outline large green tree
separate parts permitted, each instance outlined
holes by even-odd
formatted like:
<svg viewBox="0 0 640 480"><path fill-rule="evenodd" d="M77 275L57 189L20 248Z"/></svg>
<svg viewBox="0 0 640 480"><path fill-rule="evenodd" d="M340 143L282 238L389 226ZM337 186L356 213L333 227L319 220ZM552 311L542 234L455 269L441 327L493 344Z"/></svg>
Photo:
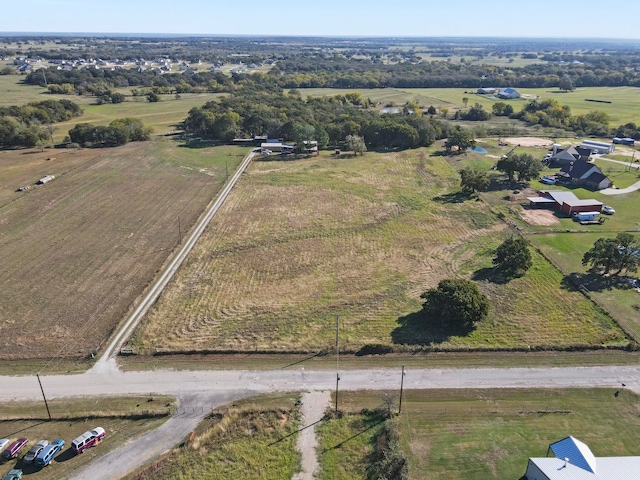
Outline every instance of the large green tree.
<svg viewBox="0 0 640 480"><path fill-rule="evenodd" d="M640 241L631 234L623 232L618 234L613 238L599 238L594 244L594 246L585 253L582 260L582 265L590 266L591 272L600 273L605 275L616 269L615 275L620 274L624 269L628 272L636 272L640 264Z"/></svg>
<svg viewBox="0 0 640 480"><path fill-rule="evenodd" d="M459 126L455 126L449 133L449 135L445 143L445 148L447 152L452 151L453 147L457 147L459 153L461 153L468 148L474 148L476 143L473 132L469 130L463 128Z"/></svg>
<svg viewBox="0 0 640 480"><path fill-rule="evenodd" d="M468 167L467 167L460 171L461 180L460 182L462 190L466 192L473 193L477 191L485 191L489 187L490 181L487 172L482 171Z"/></svg>
<svg viewBox="0 0 640 480"><path fill-rule="evenodd" d="M424 292L421 296L424 300L423 309L429 322L433 322L442 326L466 329L473 328L474 324L484 319L488 314L490 305L487 297L481 292L476 283L465 279L445 279L440 282L436 288L432 288Z"/></svg>
<svg viewBox="0 0 640 480"><path fill-rule="evenodd" d="M356 155L359 153L364 154L367 150L363 137L355 135L347 135L345 139L345 150L349 151L353 151Z"/></svg>
<svg viewBox="0 0 640 480"><path fill-rule="evenodd" d="M508 156L505 156L499 160L496 165L497 170L501 171L507 175L509 180L513 182L516 172L517 174L518 181L527 181L531 180L539 175L543 168L542 162L531 155L532 154L524 153L522 154L512 154Z"/></svg>
<svg viewBox="0 0 640 480"><path fill-rule="evenodd" d="M512 238L505 240L496 250L493 262L497 269L509 275L514 275L528 270L532 264L532 259L528 243L521 237Z"/></svg>

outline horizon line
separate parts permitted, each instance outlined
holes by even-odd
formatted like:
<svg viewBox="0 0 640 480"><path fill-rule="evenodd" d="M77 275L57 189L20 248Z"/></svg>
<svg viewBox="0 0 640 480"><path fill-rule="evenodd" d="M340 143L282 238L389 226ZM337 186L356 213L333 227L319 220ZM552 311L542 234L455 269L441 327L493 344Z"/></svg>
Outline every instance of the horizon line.
<svg viewBox="0 0 640 480"><path fill-rule="evenodd" d="M145 37L164 38L188 38L192 37L213 38L226 38L230 37L243 38L311 38L334 39L393 39L426 40L431 39L435 40L444 39L450 40L454 39L473 40L531 40L564 41L595 41L640 42L640 38L602 37L563 37L533 36L477 36L453 35L449 36L437 35L432 36L414 35L378 35L374 34L368 35L312 34L239 34L217 33L190 33L146 32L92 32L16 31L0 31L0 36L19 37L55 36L66 37L118 37L141 38Z"/></svg>

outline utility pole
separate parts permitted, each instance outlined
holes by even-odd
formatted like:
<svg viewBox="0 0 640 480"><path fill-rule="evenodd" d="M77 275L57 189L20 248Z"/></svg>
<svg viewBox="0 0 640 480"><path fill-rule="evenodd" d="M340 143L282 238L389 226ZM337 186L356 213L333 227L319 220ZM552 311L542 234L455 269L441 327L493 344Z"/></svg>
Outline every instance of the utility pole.
<svg viewBox="0 0 640 480"><path fill-rule="evenodd" d="M339 370L339 315L336 315L336 371L337 369L336 378L336 393L335 408L336 414L338 411L338 406L339 384L340 379Z"/></svg>
<svg viewBox="0 0 640 480"><path fill-rule="evenodd" d="M631 171L632 167L633 164L635 160L635 155L636 153L635 150L633 154L630 162L628 171Z"/></svg>
<svg viewBox="0 0 640 480"><path fill-rule="evenodd" d="M402 366L401 384L400 389L399 408L398 414L400 415L402 410L403 390L403 382L405 374L405 368L403 364Z"/></svg>
<svg viewBox="0 0 640 480"><path fill-rule="evenodd" d="M36 373L36 376L42 393L47 411L49 420L51 420L51 416L47 401L43 388L41 381L39 377L39 373Z"/></svg>
<svg viewBox="0 0 640 480"><path fill-rule="evenodd" d="M45 68L42 68L43 75L45 86L46 87L48 87L48 83L47 82Z"/></svg>

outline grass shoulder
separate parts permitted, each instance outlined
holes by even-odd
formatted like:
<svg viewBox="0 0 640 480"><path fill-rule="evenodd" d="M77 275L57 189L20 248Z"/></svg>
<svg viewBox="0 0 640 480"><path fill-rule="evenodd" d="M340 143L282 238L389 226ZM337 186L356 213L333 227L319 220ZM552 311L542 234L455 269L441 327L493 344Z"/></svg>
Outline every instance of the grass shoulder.
<svg viewBox="0 0 640 480"><path fill-rule="evenodd" d="M299 413L297 405L298 396L279 396L274 395L257 397L214 410L197 428L188 440L160 459L129 476L129 480L206 478L225 480L231 478L277 480L290 480L300 469L300 459L295 444L297 437L295 433L299 427Z"/></svg>
<svg viewBox="0 0 640 480"><path fill-rule="evenodd" d="M638 396L628 390L600 389L479 389L475 390L436 390L404 391L402 414L396 417L400 449L408 459L410 479L457 479L480 478L489 479L520 478L526 469L528 458L545 456L549 444L571 435L587 443L596 456L621 456L638 454L637 446L640 440L640 421L636 412ZM364 422L368 410L387 407L394 392L341 392L342 419L321 426L321 446L341 445L341 451L358 450L359 455L342 456L340 452L320 456L321 465L326 472L337 472L353 468L357 460L363 464L353 478L365 478L373 444Z"/></svg>
<svg viewBox="0 0 640 480"><path fill-rule="evenodd" d="M169 418L170 413L174 407L174 398L165 396L143 397L132 396L128 397L83 398L70 400L62 399L49 400L49 407L53 418L50 422L43 402L7 402L0 405L0 437L14 439L21 437L29 438L29 443L23 453L41 439L53 440L61 437L66 443L65 448L46 469L39 469L31 465L24 465L21 459L0 464L0 475L5 475L11 468L22 468L32 479L56 479L67 478L77 469L90 463L98 457L147 431L157 428ZM71 441L83 433L98 426L104 428L106 432L105 438L97 447L90 449L81 455L74 455L70 447Z"/></svg>

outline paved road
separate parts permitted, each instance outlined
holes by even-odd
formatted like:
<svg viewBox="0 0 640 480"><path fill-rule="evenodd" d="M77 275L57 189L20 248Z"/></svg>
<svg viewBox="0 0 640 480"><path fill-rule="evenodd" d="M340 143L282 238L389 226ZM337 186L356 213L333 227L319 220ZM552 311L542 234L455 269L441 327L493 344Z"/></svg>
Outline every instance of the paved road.
<svg viewBox="0 0 640 480"><path fill-rule="evenodd" d="M275 371L159 371L122 372L112 369L101 372L90 371L80 375L53 375L40 377L47 396L51 398L66 397L141 394L166 394L180 396L191 394L215 395L250 391L254 393L280 391L335 390L335 371L300 370ZM595 367L527 368L409 369L405 381L405 388L425 389L430 388L541 387L587 387L600 386L615 387L625 382L628 387L640 392L640 366L599 366ZM400 380L400 370L375 369L371 370L349 370L341 372L340 390L398 388ZM36 400L42 398L35 376L0 376L0 401L17 400Z"/></svg>
<svg viewBox="0 0 640 480"><path fill-rule="evenodd" d="M630 193L634 191L640 190L640 181L635 183L630 186L623 189L612 188L602 189L599 193L606 195L616 195ZM640 168L640 164L625 162L617 160L611 159L601 156L597 159L613 163L621 164L639 170Z"/></svg>
<svg viewBox="0 0 640 480"><path fill-rule="evenodd" d="M76 474L75 478L109 479L118 478L162 454L181 441L212 408L236 399L267 392L334 390L335 386L335 371L307 371L302 368L290 371L166 371L121 372L114 367L77 375L57 375L40 377L48 398L140 394L174 394L179 400L181 414L169 420L160 428L103 456ZM408 369L404 382L406 389L450 388L531 387L620 387L622 383L640 394L640 366L606 366L602 367L442 369ZM399 389L401 370L372 370L350 370L341 372L340 390L369 389ZM0 376L0 401L15 400L39 400L41 393L35 376Z"/></svg>

